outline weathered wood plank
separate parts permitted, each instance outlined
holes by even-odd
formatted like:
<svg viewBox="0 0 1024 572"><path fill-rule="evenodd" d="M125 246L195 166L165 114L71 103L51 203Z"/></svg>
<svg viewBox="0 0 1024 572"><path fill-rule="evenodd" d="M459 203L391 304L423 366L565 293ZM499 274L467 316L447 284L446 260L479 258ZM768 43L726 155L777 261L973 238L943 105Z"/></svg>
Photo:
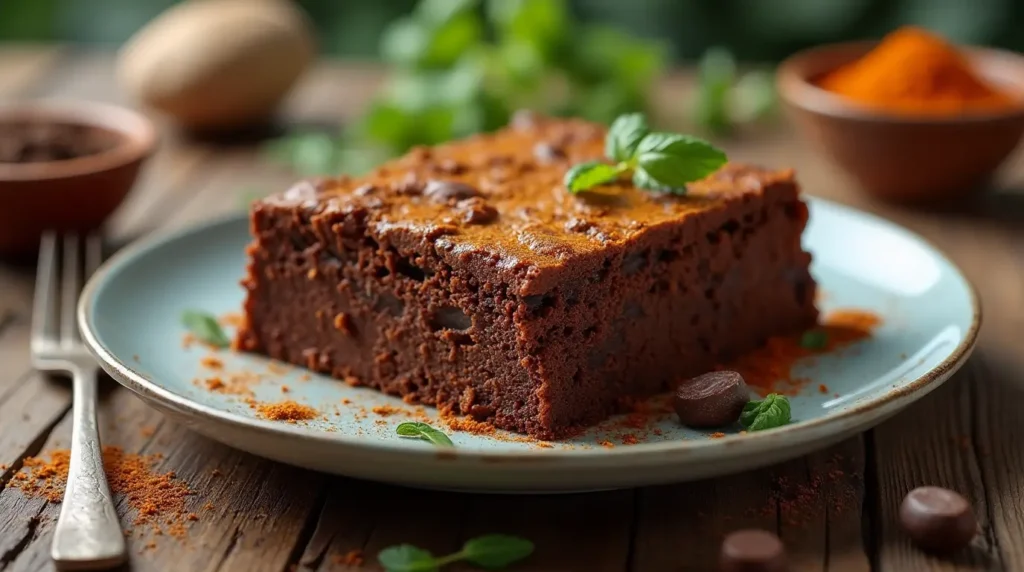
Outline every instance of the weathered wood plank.
<svg viewBox="0 0 1024 572"><path fill-rule="evenodd" d="M866 462L866 451L864 437L852 439L839 446L835 454L830 451L825 451L809 456L812 474L821 472L827 476L823 489L826 500L826 529L825 570L832 572L863 572L871 570L871 556L868 539L863 536L865 520L871 516L864 514Z"/></svg>
<svg viewBox="0 0 1024 572"><path fill-rule="evenodd" d="M376 561L376 553L389 546L404 543L412 544L438 555L451 553L459 550L464 539L462 528L469 507L476 497L470 495L429 491L400 487L386 487L379 485L378 493L372 495L374 527L364 547L367 562L370 570L379 570Z"/></svg>
<svg viewBox="0 0 1024 572"><path fill-rule="evenodd" d="M1020 416L1019 405L1024 399L1024 388L1021 384L1022 358L1021 354L1001 355L983 350L972 365L973 383L971 387L974 407L972 448L978 456L981 467L981 477L984 484L990 523L985 532L988 536L988 544L997 546L1006 571L1024 569L1024 505L1024 458L1020 445L1024 436L1024 418Z"/></svg>
<svg viewBox="0 0 1024 572"><path fill-rule="evenodd" d="M991 527L990 512L978 462L978 456L971 439L973 402L970 387L975 382L972 365L944 386L915 405L907 412L892 419L876 429L874 438L878 486L877 507L879 518L875 532L878 538L879 562L882 568L898 570L929 569L943 570L1000 568L999 548L990 541L989 535L980 535L970 549L952 559L937 559L918 550L899 527L898 510L905 494L917 486L932 485L949 488L962 494L972 503L983 529Z"/></svg>
<svg viewBox="0 0 1024 572"><path fill-rule="evenodd" d="M706 481L645 489L641 491L637 523L633 538L631 570L716 570L721 540L731 531L746 528L757 528L777 532L783 540L790 555L792 569L800 571L822 570L861 571L871 569L860 533L863 492L864 449L860 438L855 438L816 454L761 470Z"/></svg>
<svg viewBox="0 0 1024 572"><path fill-rule="evenodd" d="M313 534L305 547L298 564L301 571L340 571L361 569L357 561L349 562L347 557L351 552L368 562L375 562L375 554L365 553L365 548L376 525L381 520L400 516L386 514L380 510L378 499L385 497L391 492L386 485L341 478L333 478L326 483L327 498L319 513Z"/></svg>
<svg viewBox="0 0 1024 572"><path fill-rule="evenodd" d="M483 534L496 533L515 534L534 541L536 551L529 561L524 562L522 568L530 570L546 569L570 572L619 572L627 569L629 563L636 504L640 491L625 490L621 491L567 495L476 495L469 497L468 510L461 523L464 540Z"/></svg>
<svg viewBox="0 0 1024 572"><path fill-rule="evenodd" d="M772 531L777 531L777 503L772 493L774 479L766 470L703 481L643 489L639 494L637 522L633 536L633 548L631 570L714 570L717 566L720 543L727 533L740 528L759 528Z"/></svg>

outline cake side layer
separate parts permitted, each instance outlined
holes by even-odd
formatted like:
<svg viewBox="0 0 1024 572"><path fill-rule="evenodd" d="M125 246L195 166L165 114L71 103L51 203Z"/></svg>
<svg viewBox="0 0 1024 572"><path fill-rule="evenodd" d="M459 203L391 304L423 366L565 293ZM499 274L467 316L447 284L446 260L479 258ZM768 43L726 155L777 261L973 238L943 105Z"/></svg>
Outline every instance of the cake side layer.
<svg viewBox="0 0 1024 572"><path fill-rule="evenodd" d="M478 281L473 275L449 268L428 244L418 254L401 253L385 239L359 226L363 218L358 212L309 218L303 211L271 204L255 205L251 218L257 240L249 247L250 263L246 280L245 325L239 332L236 346L333 376L354 385L366 385L414 403L423 403L493 421L499 426L525 432L530 429L529 420L538 418L539 397L516 352L516 326L512 320L520 301L508 292L507 285ZM334 228L329 240L322 240L316 228Z"/></svg>

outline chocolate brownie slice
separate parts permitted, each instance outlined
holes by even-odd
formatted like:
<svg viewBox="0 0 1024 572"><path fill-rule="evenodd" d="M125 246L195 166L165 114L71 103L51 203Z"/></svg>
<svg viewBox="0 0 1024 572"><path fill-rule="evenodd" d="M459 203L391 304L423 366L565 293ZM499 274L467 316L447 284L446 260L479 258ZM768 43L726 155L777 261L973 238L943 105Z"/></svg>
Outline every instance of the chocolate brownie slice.
<svg viewBox="0 0 1024 572"><path fill-rule="evenodd" d="M346 381L491 422L496 426L547 439L561 437L610 415L624 398L649 395L763 343L768 336L806 329L816 321L815 284L808 271L810 256L800 246L808 214L791 172L732 165L691 186L686 196L647 192L623 183L572 196L562 186L563 173L576 162L601 157L605 129L584 121L522 117L506 130L432 148L418 148L365 177L306 182L252 206L249 276L244 280L246 324L238 334L237 347L304 366Z"/></svg>

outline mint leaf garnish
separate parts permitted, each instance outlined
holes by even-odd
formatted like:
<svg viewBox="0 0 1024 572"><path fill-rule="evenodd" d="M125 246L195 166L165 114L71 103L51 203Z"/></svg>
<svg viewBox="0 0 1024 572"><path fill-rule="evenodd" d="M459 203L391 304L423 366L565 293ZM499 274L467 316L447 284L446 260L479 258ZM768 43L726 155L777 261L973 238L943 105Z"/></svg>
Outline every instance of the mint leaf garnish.
<svg viewBox="0 0 1024 572"><path fill-rule="evenodd" d="M747 402L740 417L740 422L748 431L757 431L780 427L787 424L791 421L791 408L788 399L784 396L773 393L768 395L763 400Z"/></svg>
<svg viewBox="0 0 1024 572"><path fill-rule="evenodd" d="M420 422L403 422L396 429L396 434L403 437L415 438L428 441L435 445L450 447L455 445L446 434L434 428L428 424Z"/></svg>
<svg viewBox="0 0 1024 572"><path fill-rule="evenodd" d="M684 187L688 182L701 179L712 173L726 163L726 154L702 139L670 133L651 133L642 139L636 151L638 170L644 170L650 178L667 187L678 188Z"/></svg>
<svg viewBox="0 0 1024 572"><path fill-rule="evenodd" d="M433 555L429 552L408 544L402 544L388 547L378 553L378 562L389 572L437 572L439 565Z"/></svg>
<svg viewBox="0 0 1024 572"><path fill-rule="evenodd" d="M534 551L534 544L525 538L499 534L492 534L475 538L466 542L461 551L463 559L483 568L492 569L498 569L502 568L527 557Z"/></svg>
<svg viewBox="0 0 1024 572"><path fill-rule="evenodd" d="M632 113L619 116L611 125L607 134L605 142L605 155L610 159L622 162L632 159L640 142L650 132L646 119L642 113Z"/></svg>
<svg viewBox="0 0 1024 572"><path fill-rule="evenodd" d="M183 324L192 334L196 338L202 342L218 348L224 348L230 346L230 340L223 331L215 318L209 314L198 311L191 310L187 310L183 312L181 319Z"/></svg>
<svg viewBox="0 0 1024 572"><path fill-rule="evenodd" d="M623 173L632 172L634 186L640 189L686 194L685 184L708 176L727 162L725 153L704 140L686 135L648 131L647 123L642 114L635 113L621 116L614 121L606 136L605 145L606 158L617 163L611 164L595 161L580 163L571 168L564 177L564 185L573 194L616 180Z"/></svg>
<svg viewBox="0 0 1024 572"><path fill-rule="evenodd" d="M503 568L527 557L534 551L534 544L529 540L514 536L499 534L490 534L468 540L460 551L441 557L435 557L430 552L408 544L402 544L386 548L378 554L378 560L387 572L435 572L445 565L462 560L467 561L482 568L494 570Z"/></svg>
<svg viewBox="0 0 1024 572"><path fill-rule="evenodd" d="M565 174L564 183L569 192L575 193L616 180L623 171L619 166L602 163L598 161L593 161L575 165Z"/></svg>
<svg viewBox="0 0 1024 572"><path fill-rule="evenodd" d="M808 330L802 334L800 341L801 347L813 350L822 350L828 345L828 336L826 332L822 330Z"/></svg>

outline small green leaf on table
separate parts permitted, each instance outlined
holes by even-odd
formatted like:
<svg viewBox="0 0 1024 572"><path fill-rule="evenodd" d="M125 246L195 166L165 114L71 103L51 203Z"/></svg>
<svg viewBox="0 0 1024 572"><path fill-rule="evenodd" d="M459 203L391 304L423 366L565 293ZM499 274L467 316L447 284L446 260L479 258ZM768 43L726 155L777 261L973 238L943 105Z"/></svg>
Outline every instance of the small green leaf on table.
<svg viewBox="0 0 1024 572"><path fill-rule="evenodd" d="M387 572L435 572L445 565L460 561L466 561L476 566L491 570L502 569L531 555L534 550L534 544L529 540L519 537L501 534L489 534L470 539L463 546L460 551L436 558L430 552L408 544L402 544L386 548L378 554L378 560Z"/></svg>
<svg viewBox="0 0 1024 572"><path fill-rule="evenodd" d="M471 539L465 543L461 552L464 559L478 566L488 569L500 569L529 556L534 550L534 544L529 540L514 536L498 534L492 534Z"/></svg>
<svg viewBox="0 0 1024 572"><path fill-rule="evenodd" d="M387 572L434 572L438 570L439 566L433 555L429 552L408 544L401 544L383 549L378 555L378 560Z"/></svg>

